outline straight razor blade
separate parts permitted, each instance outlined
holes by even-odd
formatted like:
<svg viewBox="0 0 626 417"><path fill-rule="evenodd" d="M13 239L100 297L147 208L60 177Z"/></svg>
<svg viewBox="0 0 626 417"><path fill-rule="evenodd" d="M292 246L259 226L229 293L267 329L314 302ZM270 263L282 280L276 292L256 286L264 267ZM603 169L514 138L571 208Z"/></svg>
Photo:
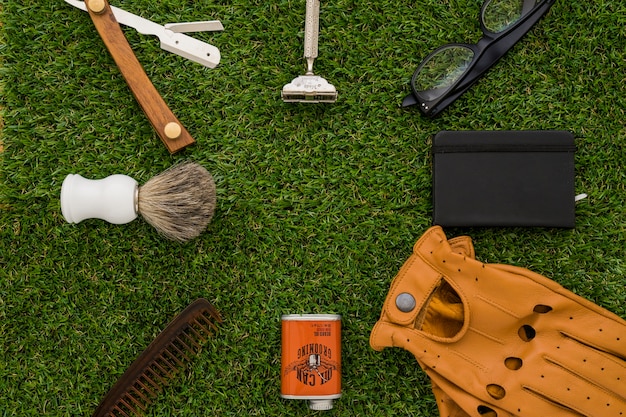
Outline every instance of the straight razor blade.
<svg viewBox="0 0 626 417"><path fill-rule="evenodd" d="M214 68L219 64L221 57L219 49L214 46L184 34L172 31L163 26L114 6L110 6L113 13L116 19L119 23L133 28L138 32L145 35L153 35L158 37L160 41L160 46L162 49L198 63L209 68ZM84 11L88 11L84 1L76 0L63 0L67 3L75 7Z"/></svg>

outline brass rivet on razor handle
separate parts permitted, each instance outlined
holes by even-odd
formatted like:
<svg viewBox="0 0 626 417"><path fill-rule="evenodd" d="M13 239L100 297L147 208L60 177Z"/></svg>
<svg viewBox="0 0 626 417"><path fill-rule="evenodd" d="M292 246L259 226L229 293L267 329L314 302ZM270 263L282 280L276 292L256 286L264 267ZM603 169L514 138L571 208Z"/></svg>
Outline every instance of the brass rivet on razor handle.
<svg viewBox="0 0 626 417"><path fill-rule="evenodd" d="M85 0L89 14L99 34L120 70L135 98L169 152L173 154L196 142L172 112L152 83L131 48L107 0Z"/></svg>
<svg viewBox="0 0 626 417"><path fill-rule="evenodd" d="M170 122L165 126L164 131L166 137L173 140L179 138L182 133L182 130L181 125L175 122Z"/></svg>
<svg viewBox="0 0 626 417"><path fill-rule="evenodd" d="M97 14L104 12L106 5L104 0L90 0L88 3L89 10Z"/></svg>

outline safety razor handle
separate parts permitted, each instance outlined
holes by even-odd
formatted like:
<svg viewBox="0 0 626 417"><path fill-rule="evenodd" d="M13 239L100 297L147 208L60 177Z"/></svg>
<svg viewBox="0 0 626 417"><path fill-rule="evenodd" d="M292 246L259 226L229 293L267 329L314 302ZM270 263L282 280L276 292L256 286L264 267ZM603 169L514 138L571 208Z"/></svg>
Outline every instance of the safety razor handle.
<svg viewBox="0 0 626 417"><path fill-rule="evenodd" d="M320 0L306 0L305 26L304 41L304 56L307 61L307 71L312 73L313 60L318 56L319 21L320 7Z"/></svg>
<svg viewBox="0 0 626 417"><path fill-rule="evenodd" d="M120 26L115 17L107 0L85 0L89 14L99 34L120 70L136 100L144 112L169 152L173 154L194 143L195 141L169 108L150 80L131 48Z"/></svg>

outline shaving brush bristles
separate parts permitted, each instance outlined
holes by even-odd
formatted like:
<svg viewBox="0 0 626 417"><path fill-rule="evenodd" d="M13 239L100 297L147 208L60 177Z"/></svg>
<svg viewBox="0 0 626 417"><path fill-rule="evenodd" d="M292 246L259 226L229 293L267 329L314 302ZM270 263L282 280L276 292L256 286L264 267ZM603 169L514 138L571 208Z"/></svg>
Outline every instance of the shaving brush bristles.
<svg viewBox="0 0 626 417"><path fill-rule="evenodd" d="M196 237L205 230L214 213L216 202L216 187L212 176L206 169L197 163L185 162L172 167L152 178L138 189L138 211L144 219L168 239L181 242L185 242Z"/></svg>

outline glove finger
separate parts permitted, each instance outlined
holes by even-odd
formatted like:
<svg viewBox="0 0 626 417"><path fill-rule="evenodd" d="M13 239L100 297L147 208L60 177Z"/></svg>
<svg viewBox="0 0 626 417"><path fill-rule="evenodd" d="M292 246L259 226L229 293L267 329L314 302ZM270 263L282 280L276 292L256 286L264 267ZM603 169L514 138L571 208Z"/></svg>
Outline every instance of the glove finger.
<svg viewBox="0 0 626 417"><path fill-rule="evenodd" d="M575 410L585 415L596 415L609 416L626 415L626 388L623 381L626 380L626 368L623 361L616 361L614 357L587 347L572 339L564 338L557 347L557 352L551 352L543 354L543 358L546 363L530 375L526 374L525 380L531 381L526 388L537 395L542 395L553 402Z"/></svg>
<svg viewBox="0 0 626 417"><path fill-rule="evenodd" d="M540 313L548 322L551 329L559 331L591 348L606 352L622 360L626 360L626 322L618 316L603 308L575 294L553 281L526 269L507 265L499 265L490 264L493 268L530 279L561 296L556 299L553 296L551 302L539 300L535 310ZM541 311L537 311L540 307Z"/></svg>
<svg viewBox="0 0 626 417"><path fill-rule="evenodd" d="M460 254L473 259L475 258L475 252L472 240L469 236L462 236L454 238L448 240L448 244L449 244L452 251L453 252Z"/></svg>
<svg viewBox="0 0 626 417"><path fill-rule="evenodd" d="M595 349L591 346L582 341L571 338L564 334L563 342L557 346L558 354L548 355L544 356L545 360L558 365L569 372L597 386L601 386L606 391L626 401L626 386L623 385L626 380L626 362L614 356Z"/></svg>
<svg viewBox="0 0 626 417"><path fill-rule="evenodd" d="M473 417L477 416L484 417L514 417L515 415L493 404L489 404L477 398L468 392L451 382L431 368L426 367L423 363L419 364L425 371L431 380L433 392L436 398L441 417Z"/></svg>
<svg viewBox="0 0 626 417"><path fill-rule="evenodd" d="M435 397L439 412L440 416L451 417L471 417L471 415L466 412L462 409L460 405L456 403L453 398L449 395L431 378L432 390Z"/></svg>
<svg viewBox="0 0 626 417"><path fill-rule="evenodd" d="M522 393L526 394L522 404L529 404L532 399L539 397L576 415L604 417L626 415L626 402L623 396L607 390L608 381L604 381L601 385L580 376L572 378L572 369L566 368L563 363L558 361L564 359L566 352L562 358L549 358L547 363L539 369L533 371L534 377L524 385ZM528 406L521 410L528 413ZM617 383L613 386L621 385L623 390L623 383Z"/></svg>
<svg viewBox="0 0 626 417"><path fill-rule="evenodd" d="M494 410L498 416L556 416L565 413L598 417L604 417L626 415L626 405L622 399L610 393L604 388L584 379L578 378L570 370L558 365L557 358L551 356L546 360L547 353L522 359L520 368L510 367L506 380L489 366L473 363L480 370L478 375L472 375L472 369L466 360L440 347L421 332L391 324L378 322L373 331L377 342L372 344L375 349L394 346L408 350L414 355L420 365L437 385L461 408L471 416L481 417ZM612 384L618 389L624 389L623 384ZM569 349L563 348L563 356L567 356ZM562 350L555 346L557 352Z"/></svg>

